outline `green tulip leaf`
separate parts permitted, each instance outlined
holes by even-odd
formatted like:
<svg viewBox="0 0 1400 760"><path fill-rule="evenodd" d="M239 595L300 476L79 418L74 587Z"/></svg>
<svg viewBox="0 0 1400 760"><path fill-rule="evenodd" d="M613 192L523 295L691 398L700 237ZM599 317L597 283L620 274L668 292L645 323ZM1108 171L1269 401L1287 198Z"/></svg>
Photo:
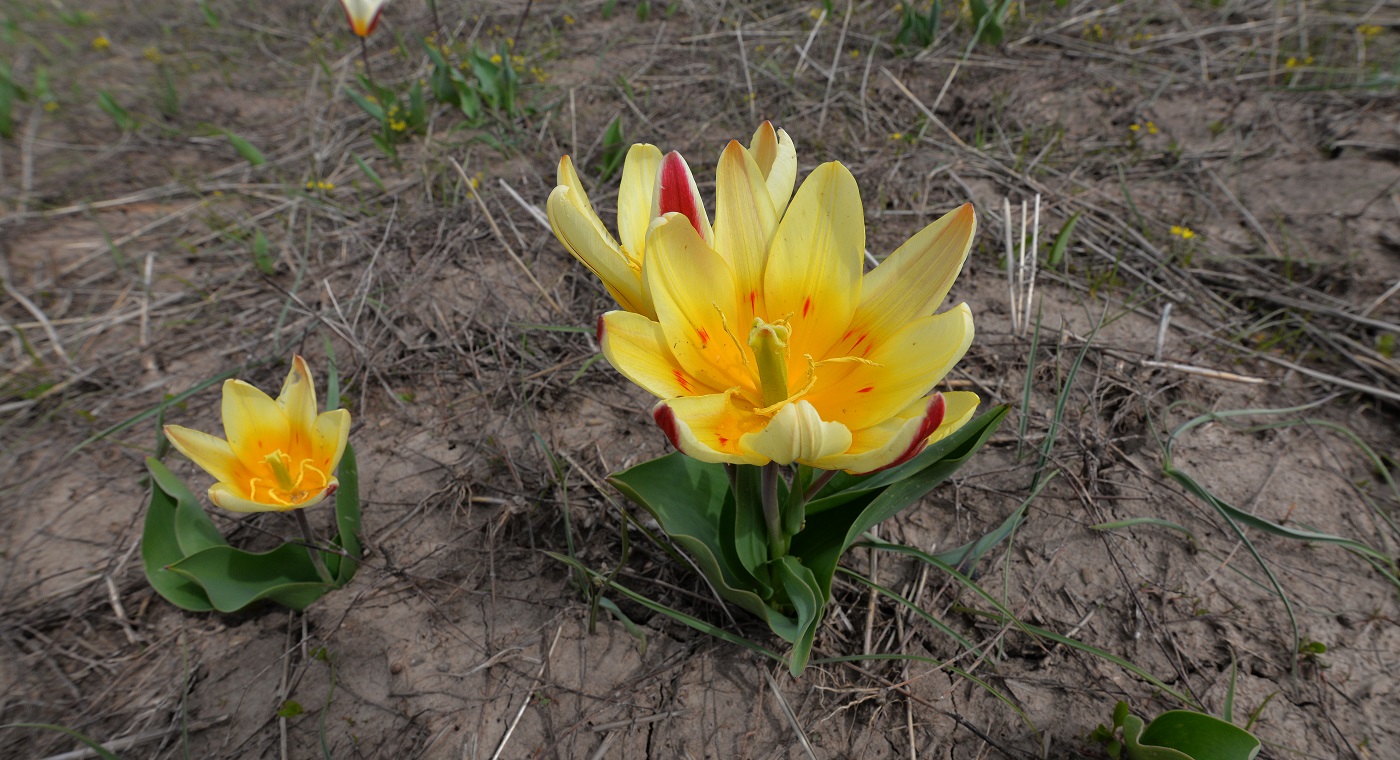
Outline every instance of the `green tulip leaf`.
<svg viewBox="0 0 1400 760"><path fill-rule="evenodd" d="M363 551L359 535L361 528L361 505L358 486L358 465L353 446L347 442L337 473L339 487L335 496L336 521L338 533L333 542L354 559L345 558L335 554L323 553L327 567L338 586L344 586L352 579L359 566Z"/></svg>
<svg viewBox="0 0 1400 760"><path fill-rule="evenodd" d="M185 558L175 532L176 514L182 500L194 501L194 496L164 465L154 458L147 458L146 463L151 476L151 494L147 507L142 537L141 553L146 577L154 589L164 598L177 606L190 611L210 611L213 607L203 589L195 582L168 569L168 566Z"/></svg>
<svg viewBox="0 0 1400 760"><path fill-rule="evenodd" d="M183 557L213 546L226 546L227 542L212 522L194 494L172 473L160 463L150 464L155 460L148 460L148 469L153 479L164 491L175 499L176 505L173 517L174 533Z"/></svg>
<svg viewBox="0 0 1400 760"><path fill-rule="evenodd" d="M864 491L854 500L833 508L827 508L814 516L809 508L807 527L793 538L792 550L814 574L820 585L823 598L829 598L832 580L839 557L867 530L913 504L950 476L984 445L1009 410L1008 406L1002 405L975 419L937 445L936 458L917 457L909 464L920 463L920 468L891 483Z"/></svg>
<svg viewBox="0 0 1400 760"><path fill-rule="evenodd" d="M771 585L765 580L768 557L768 543L761 502L761 469L754 467L737 468L737 481L738 493L726 502L727 509L732 505L733 519L726 517L722 523L722 540L727 544L732 544L737 558L753 580L759 596L766 598L772 595ZM713 467L722 469L723 465L707 465Z"/></svg>
<svg viewBox="0 0 1400 760"><path fill-rule="evenodd" d="M1261 742L1250 733L1230 723L1206 714L1190 711L1179 710L1164 712L1144 728L1142 720L1130 715L1123 717L1124 744L1129 760L1253 760L1260 752Z"/></svg>
<svg viewBox="0 0 1400 760"><path fill-rule="evenodd" d="M333 587L321 581L304 546L287 543L265 553L252 553L226 546L211 547L171 564L169 570L198 584L205 592L213 608L221 612L236 612L260 600L269 599L296 610L302 610Z"/></svg>
<svg viewBox="0 0 1400 760"><path fill-rule="evenodd" d="M805 669L813 646L816 633L822 620L829 594L824 593L813 572L792 555L787 555L774 562L782 586L798 616L796 635L788 640L793 643L793 650L789 658L789 668L793 677L799 677Z"/></svg>
<svg viewBox="0 0 1400 760"><path fill-rule="evenodd" d="M677 452L637 465L611 477L609 481L622 492L653 515L673 541L688 553L721 596L766 620L768 608L759 594L757 581L740 560L732 542L728 545L722 540L721 525L726 522L726 505L733 509L728 479L721 465L703 463Z"/></svg>

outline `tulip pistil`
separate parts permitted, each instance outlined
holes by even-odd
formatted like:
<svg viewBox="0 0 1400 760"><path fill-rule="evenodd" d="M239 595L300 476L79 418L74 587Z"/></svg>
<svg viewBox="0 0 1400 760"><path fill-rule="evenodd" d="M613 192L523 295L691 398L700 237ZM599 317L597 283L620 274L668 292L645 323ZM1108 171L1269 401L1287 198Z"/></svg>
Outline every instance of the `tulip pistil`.
<svg viewBox="0 0 1400 760"><path fill-rule="evenodd" d="M770 324L756 317L751 328L748 343L754 354L758 368L762 400L765 407L780 405L789 398L787 367L787 353L791 331L786 319Z"/></svg>

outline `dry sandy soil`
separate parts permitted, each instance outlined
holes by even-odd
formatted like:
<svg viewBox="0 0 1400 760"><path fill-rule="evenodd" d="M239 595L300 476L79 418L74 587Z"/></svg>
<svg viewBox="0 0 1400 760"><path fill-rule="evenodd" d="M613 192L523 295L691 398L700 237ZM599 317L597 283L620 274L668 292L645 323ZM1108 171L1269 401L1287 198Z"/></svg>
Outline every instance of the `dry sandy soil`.
<svg viewBox="0 0 1400 760"><path fill-rule="evenodd" d="M933 45L894 44L900 21L890 1L833 4L719 0L638 3L534 2L467 2L438 0L455 51L515 38L525 111L473 128L441 105L390 161L369 139L378 125L345 96L361 63L335 2L220 0L189 2L99 2L4 4L0 62L29 98L13 101L13 136L0 138L0 352L0 723L57 723L108 743L126 758L862 758L1107 757L1087 736L1122 699L1146 717L1182 704L1110 659L987 618L988 604L939 572L903 559L846 558L989 652L980 662L911 611L841 581L815 656L898 653L926 658L817 665L796 681L779 664L623 601L647 648L605 613L590 632L587 603L546 550L563 551L570 536L582 561L608 571L622 560L623 501L605 475L666 451L644 395L594 356L590 328L610 299L537 218L565 152L596 179L607 125L620 116L625 138L684 152L708 194L720 148L768 117L796 139L802 172L841 159L859 179L877 259L945 210L972 200L982 232L952 297L972 305L979 338L949 383L1016 406L988 448L949 484L880 529L884 537L927 549L951 547L989 531L1029 497L1032 479L1057 472L1013 537L975 567L978 582L1023 620L1112 653L1219 715L1235 671L1234 718L1251 722L1268 758L1400 758L1400 604L1385 574L1344 548L1236 526L1163 472L1171 431L1202 413L1311 407L1207 422L1177 439L1170 462L1222 500L1279 524L1352 538L1395 558L1398 499L1388 481L1400 443L1400 294L1400 15L1382 2L1018 3L1000 44L978 43L952 2ZM184 613L154 594L141 572L139 540L158 407L169 421L215 431L221 372L275 389L294 351L324 369L328 338L340 369L362 471L367 562L351 584L298 614L270 606L235 615ZM729 619L702 583L634 531L620 583L768 647L781 645L752 619ZM1040 271L1029 331L1013 330L1002 208L1040 196L1040 261L1070 217L1080 215L1061 262ZM418 40L435 26L424 3L399 0L369 44L372 70L400 91L428 73ZM49 730L3 728L0 757L41 758L74 749L74 739ZM235 543L257 547L294 529L283 515L213 516ZM201 493L208 479L177 454L167 461ZM252 167L223 131L255 144L268 161ZM100 105L105 92L135 123L123 131ZM1145 522L1105 531L1091 526L1137 518L1167 520L1192 534ZM616 181L593 185L594 204L612 208ZM479 205L449 159L479 180ZM253 256L259 231L267 241L267 274Z"/></svg>

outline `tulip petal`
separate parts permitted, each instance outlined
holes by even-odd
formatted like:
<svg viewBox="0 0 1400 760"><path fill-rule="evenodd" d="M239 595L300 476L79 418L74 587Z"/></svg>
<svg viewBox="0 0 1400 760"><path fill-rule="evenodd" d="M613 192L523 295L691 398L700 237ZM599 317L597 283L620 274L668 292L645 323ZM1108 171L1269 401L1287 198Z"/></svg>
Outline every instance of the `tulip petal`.
<svg viewBox="0 0 1400 760"><path fill-rule="evenodd" d="M228 441L206 433L175 425L166 425L163 431L175 448L219 481L232 481L238 478L243 469Z"/></svg>
<svg viewBox="0 0 1400 760"><path fill-rule="evenodd" d="M299 355L294 355L291 368L276 401L283 411L289 424L290 446L287 453L294 458L302 457L312 446L309 434L314 424L317 412L315 388L306 361Z"/></svg>
<svg viewBox="0 0 1400 760"><path fill-rule="evenodd" d="M703 201L690 169L679 153L672 151L664 156L657 170L657 178L654 187L651 214L653 219L672 212L679 213L686 217L707 245L714 245L714 236Z"/></svg>
<svg viewBox="0 0 1400 760"><path fill-rule="evenodd" d="M764 277L766 308L769 320L790 315L792 338L789 359L789 377L802 377L806 370L806 353L820 359L843 336L859 301L865 240L863 209L855 179L843 165L833 162L821 165L803 182L780 224L772 245Z"/></svg>
<svg viewBox="0 0 1400 760"><path fill-rule="evenodd" d="M662 399L677 397L713 394L719 391L704 384L684 369L673 355L661 325L640 315L624 311L613 311L599 317L598 340L605 357L617 371L645 390Z"/></svg>
<svg viewBox="0 0 1400 760"><path fill-rule="evenodd" d="M833 470L845 470L855 474L864 474L898 465L919 453L927 444L927 438L938 429L945 417L946 405L943 394L935 393L918 400L882 423L854 432L849 451L812 463L815 468Z"/></svg>
<svg viewBox="0 0 1400 760"><path fill-rule="evenodd" d="M850 429L838 422L824 422L814 406L803 399L783 406L762 430L744 435L739 442L739 449L745 453L786 465L796 462L809 463L822 460L848 450L853 442Z"/></svg>
<svg viewBox="0 0 1400 760"><path fill-rule="evenodd" d="M841 364L820 366L817 371L818 385L804 397L821 410L824 418L842 422L856 431L881 423L926 394L966 353L974 334L971 313L965 303L947 311L913 321L882 343L857 348L857 354L871 363L853 363L845 365L852 368L840 375ZM833 382L827 377L840 377Z"/></svg>
<svg viewBox="0 0 1400 760"><path fill-rule="evenodd" d="M632 267L617 244L605 230L601 233L588 216L592 215L591 207L586 214L580 210L579 197L581 190L562 185L553 190L547 202L547 214L557 238L573 256L597 276L611 295L623 309L654 317L654 312L643 294L640 271ZM582 198L586 209L586 196Z"/></svg>
<svg viewBox="0 0 1400 760"><path fill-rule="evenodd" d="M329 477L334 473L345 450L351 425L351 419L348 411L343 408L320 413L316 418L312 433L314 441L311 458L317 467L322 468L323 473Z"/></svg>
<svg viewBox="0 0 1400 760"><path fill-rule="evenodd" d="M213 485L209 490L208 494L211 502L219 507L233 512L250 513L276 511L280 512L309 507L318 504L338 488L338 481L332 477L328 485L306 499L294 505L284 505L254 501L245 494L240 492L230 484L221 482Z"/></svg>
<svg viewBox="0 0 1400 760"><path fill-rule="evenodd" d="M797 171L797 162L795 148L791 139L784 130L775 130L770 122L765 121L754 134L749 147L762 174L776 213L781 218L791 198Z"/></svg>
<svg viewBox="0 0 1400 760"><path fill-rule="evenodd" d="M649 144L633 144L625 158L618 198L618 231L624 254L640 269L643 260L644 244L651 220L651 207L657 170L662 158L659 149Z"/></svg>
<svg viewBox="0 0 1400 760"><path fill-rule="evenodd" d="M720 393L701 396L679 397L660 402L653 408L654 419L678 451L704 462L720 462L736 464L766 464L768 460L763 456L740 450L739 443L741 438L768 423L768 419L754 414L746 408L734 402L732 393Z"/></svg>
<svg viewBox="0 0 1400 760"><path fill-rule="evenodd" d="M942 393L945 403L945 410L942 423L927 439L927 444L932 444L954 433L972 419L980 403L980 399L976 393L967 391L948 391Z"/></svg>
<svg viewBox="0 0 1400 760"><path fill-rule="evenodd" d="M778 226L778 216L774 210L762 173L750 153L736 141L731 141L722 154L717 171L715 237L715 249L728 260L734 271L740 302L739 326L748 326L756 314L766 314L763 299L763 275L768 249Z"/></svg>
<svg viewBox="0 0 1400 760"><path fill-rule="evenodd" d="M740 384L742 391L757 399L753 378L744 365L745 358L736 331L749 327L736 324L738 312L734 276L727 262L707 246L682 214L672 213L656 221L648 238L646 275L657 318L671 352L684 370L708 387L727 389Z"/></svg>
<svg viewBox="0 0 1400 760"><path fill-rule="evenodd" d="M971 204L965 204L924 228L902 245L880 265L865 276L860 303L847 334L832 355L847 355L861 335L878 343L909 322L934 313L942 303L966 261L976 229L976 216Z"/></svg>
<svg viewBox="0 0 1400 760"><path fill-rule="evenodd" d="M232 450L243 464L255 470L266 456L275 451L284 450L289 440L289 427L287 418L280 405L261 390L241 380L229 379L223 384L222 417L226 437Z"/></svg>

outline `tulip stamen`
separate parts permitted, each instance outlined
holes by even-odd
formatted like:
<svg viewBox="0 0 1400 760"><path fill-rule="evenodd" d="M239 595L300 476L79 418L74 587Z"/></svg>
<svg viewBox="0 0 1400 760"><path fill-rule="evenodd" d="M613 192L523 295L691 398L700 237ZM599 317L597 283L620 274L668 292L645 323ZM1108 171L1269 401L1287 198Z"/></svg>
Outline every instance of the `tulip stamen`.
<svg viewBox="0 0 1400 760"><path fill-rule="evenodd" d="M717 304L711 304L719 314L721 322L722 328L727 336L732 340L736 348L743 367L752 375L754 372L747 359L747 352L728 322L724 312Z"/></svg>

